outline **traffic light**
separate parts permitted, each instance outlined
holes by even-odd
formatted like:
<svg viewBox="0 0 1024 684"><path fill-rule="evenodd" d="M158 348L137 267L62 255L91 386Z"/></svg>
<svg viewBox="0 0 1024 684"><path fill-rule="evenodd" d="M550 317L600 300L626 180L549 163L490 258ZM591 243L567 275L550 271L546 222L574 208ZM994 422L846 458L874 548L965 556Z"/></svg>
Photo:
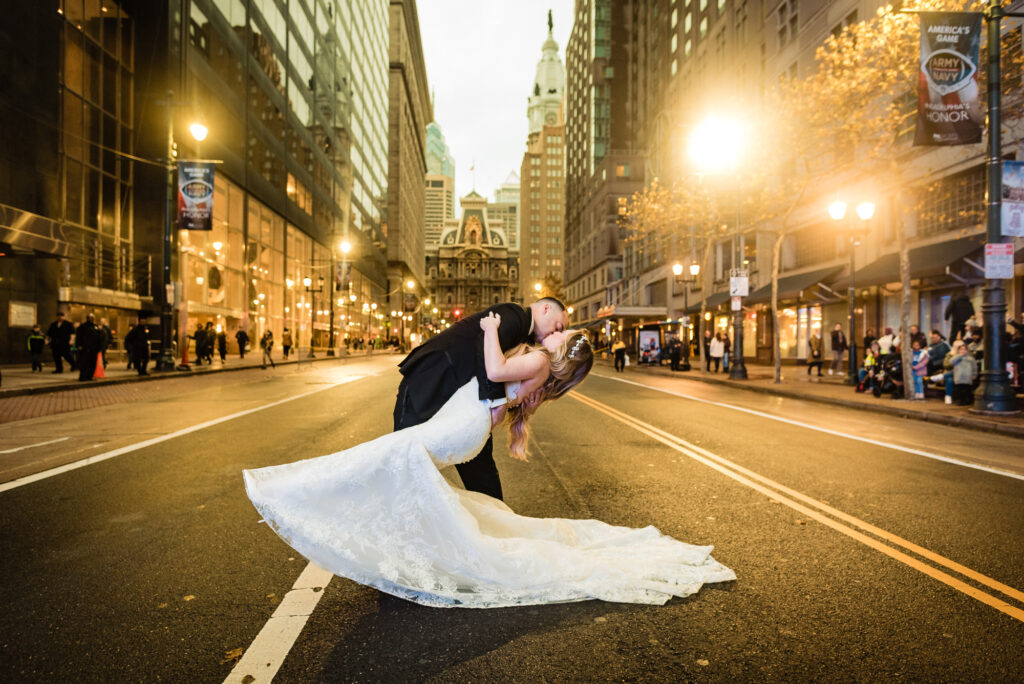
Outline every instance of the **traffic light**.
<svg viewBox="0 0 1024 684"><path fill-rule="evenodd" d="M453 311L453 315L457 320L461 315L461 310L457 309Z"/></svg>

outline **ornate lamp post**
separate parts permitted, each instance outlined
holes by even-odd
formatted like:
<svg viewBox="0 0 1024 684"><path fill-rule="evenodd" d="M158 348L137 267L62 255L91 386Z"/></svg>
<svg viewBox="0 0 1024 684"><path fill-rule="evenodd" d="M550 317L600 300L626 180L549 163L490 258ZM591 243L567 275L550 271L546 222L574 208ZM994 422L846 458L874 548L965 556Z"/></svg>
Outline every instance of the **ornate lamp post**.
<svg viewBox="0 0 1024 684"><path fill-rule="evenodd" d="M857 385L858 379L855 310L855 250L858 234L867 234L867 222L873 217L875 209L874 202L865 201L858 204L855 211L857 215L865 224L862 230L850 230L849 241L849 252L848 319L849 372L847 384ZM846 215L847 204L840 200L832 203L828 209L829 217L838 222L842 221Z"/></svg>
<svg viewBox="0 0 1024 684"><path fill-rule="evenodd" d="M685 351L683 370L690 370L689 358L690 354L689 323L689 316L686 312L688 308L688 285L697 281L700 271L700 265L696 262L689 264L689 277L683 277L684 268L681 263L675 262L672 268L676 283L682 286L684 298L683 335L682 343Z"/></svg>

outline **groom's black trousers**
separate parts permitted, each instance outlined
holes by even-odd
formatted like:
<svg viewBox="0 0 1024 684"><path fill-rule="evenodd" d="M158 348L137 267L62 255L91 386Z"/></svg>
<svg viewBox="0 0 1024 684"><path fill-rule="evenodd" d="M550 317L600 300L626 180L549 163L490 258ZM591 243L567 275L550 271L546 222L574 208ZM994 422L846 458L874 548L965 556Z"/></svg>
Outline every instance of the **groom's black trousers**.
<svg viewBox="0 0 1024 684"><path fill-rule="evenodd" d="M469 461L455 465L466 490L475 491L502 500L502 490L493 454L493 438L489 436L487 442L477 456ZM403 378L400 384L394 412L394 431L424 423L434 415L441 406L433 407L418 414L408 396L408 378Z"/></svg>

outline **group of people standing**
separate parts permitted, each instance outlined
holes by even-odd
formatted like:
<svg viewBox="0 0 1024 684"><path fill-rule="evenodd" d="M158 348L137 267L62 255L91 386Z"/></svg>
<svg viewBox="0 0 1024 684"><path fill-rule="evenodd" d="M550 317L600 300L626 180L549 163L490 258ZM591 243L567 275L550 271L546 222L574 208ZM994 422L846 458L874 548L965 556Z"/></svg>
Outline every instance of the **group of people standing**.
<svg viewBox="0 0 1024 684"><path fill-rule="evenodd" d="M54 320L43 334L39 324L35 324L29 334L26 343L30 358L32 372L43 372L43 357L46 346L50 347L54 365L53 374L63 373L65 362L69 365L71 372L78 371L80 381L89 381L97 377L103 377L103 370L108 366L108 353L117 335L110 327L106 318L100 318L98 324L93 313L86 314L85 320L77 325L68 320L64 311L58 311ZM149 359L149 336L144 320L140 319L125 338L125 347L129 360L129 369L135 365L141 374L147 374L145 369Z"/></svg>

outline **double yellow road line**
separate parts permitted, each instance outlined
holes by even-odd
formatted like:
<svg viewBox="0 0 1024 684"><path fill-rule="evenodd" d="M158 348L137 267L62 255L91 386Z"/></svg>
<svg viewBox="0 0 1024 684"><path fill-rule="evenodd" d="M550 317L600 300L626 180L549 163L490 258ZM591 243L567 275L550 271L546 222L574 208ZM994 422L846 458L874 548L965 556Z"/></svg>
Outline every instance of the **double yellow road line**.
<svg viewBox="0 0 1024 684"><path fill-rule="evenodd" d="M568 395L589 407L618 421L686 456L799 512L803 515L837 531L1024 623L1024 610L966 582L934 566L940 566L1013 600L1024 603L1024 592L1009 586L936 553L794 490L656 427L575 391ZM926 559L935 565L926 564L920 559Z"/></svg>

